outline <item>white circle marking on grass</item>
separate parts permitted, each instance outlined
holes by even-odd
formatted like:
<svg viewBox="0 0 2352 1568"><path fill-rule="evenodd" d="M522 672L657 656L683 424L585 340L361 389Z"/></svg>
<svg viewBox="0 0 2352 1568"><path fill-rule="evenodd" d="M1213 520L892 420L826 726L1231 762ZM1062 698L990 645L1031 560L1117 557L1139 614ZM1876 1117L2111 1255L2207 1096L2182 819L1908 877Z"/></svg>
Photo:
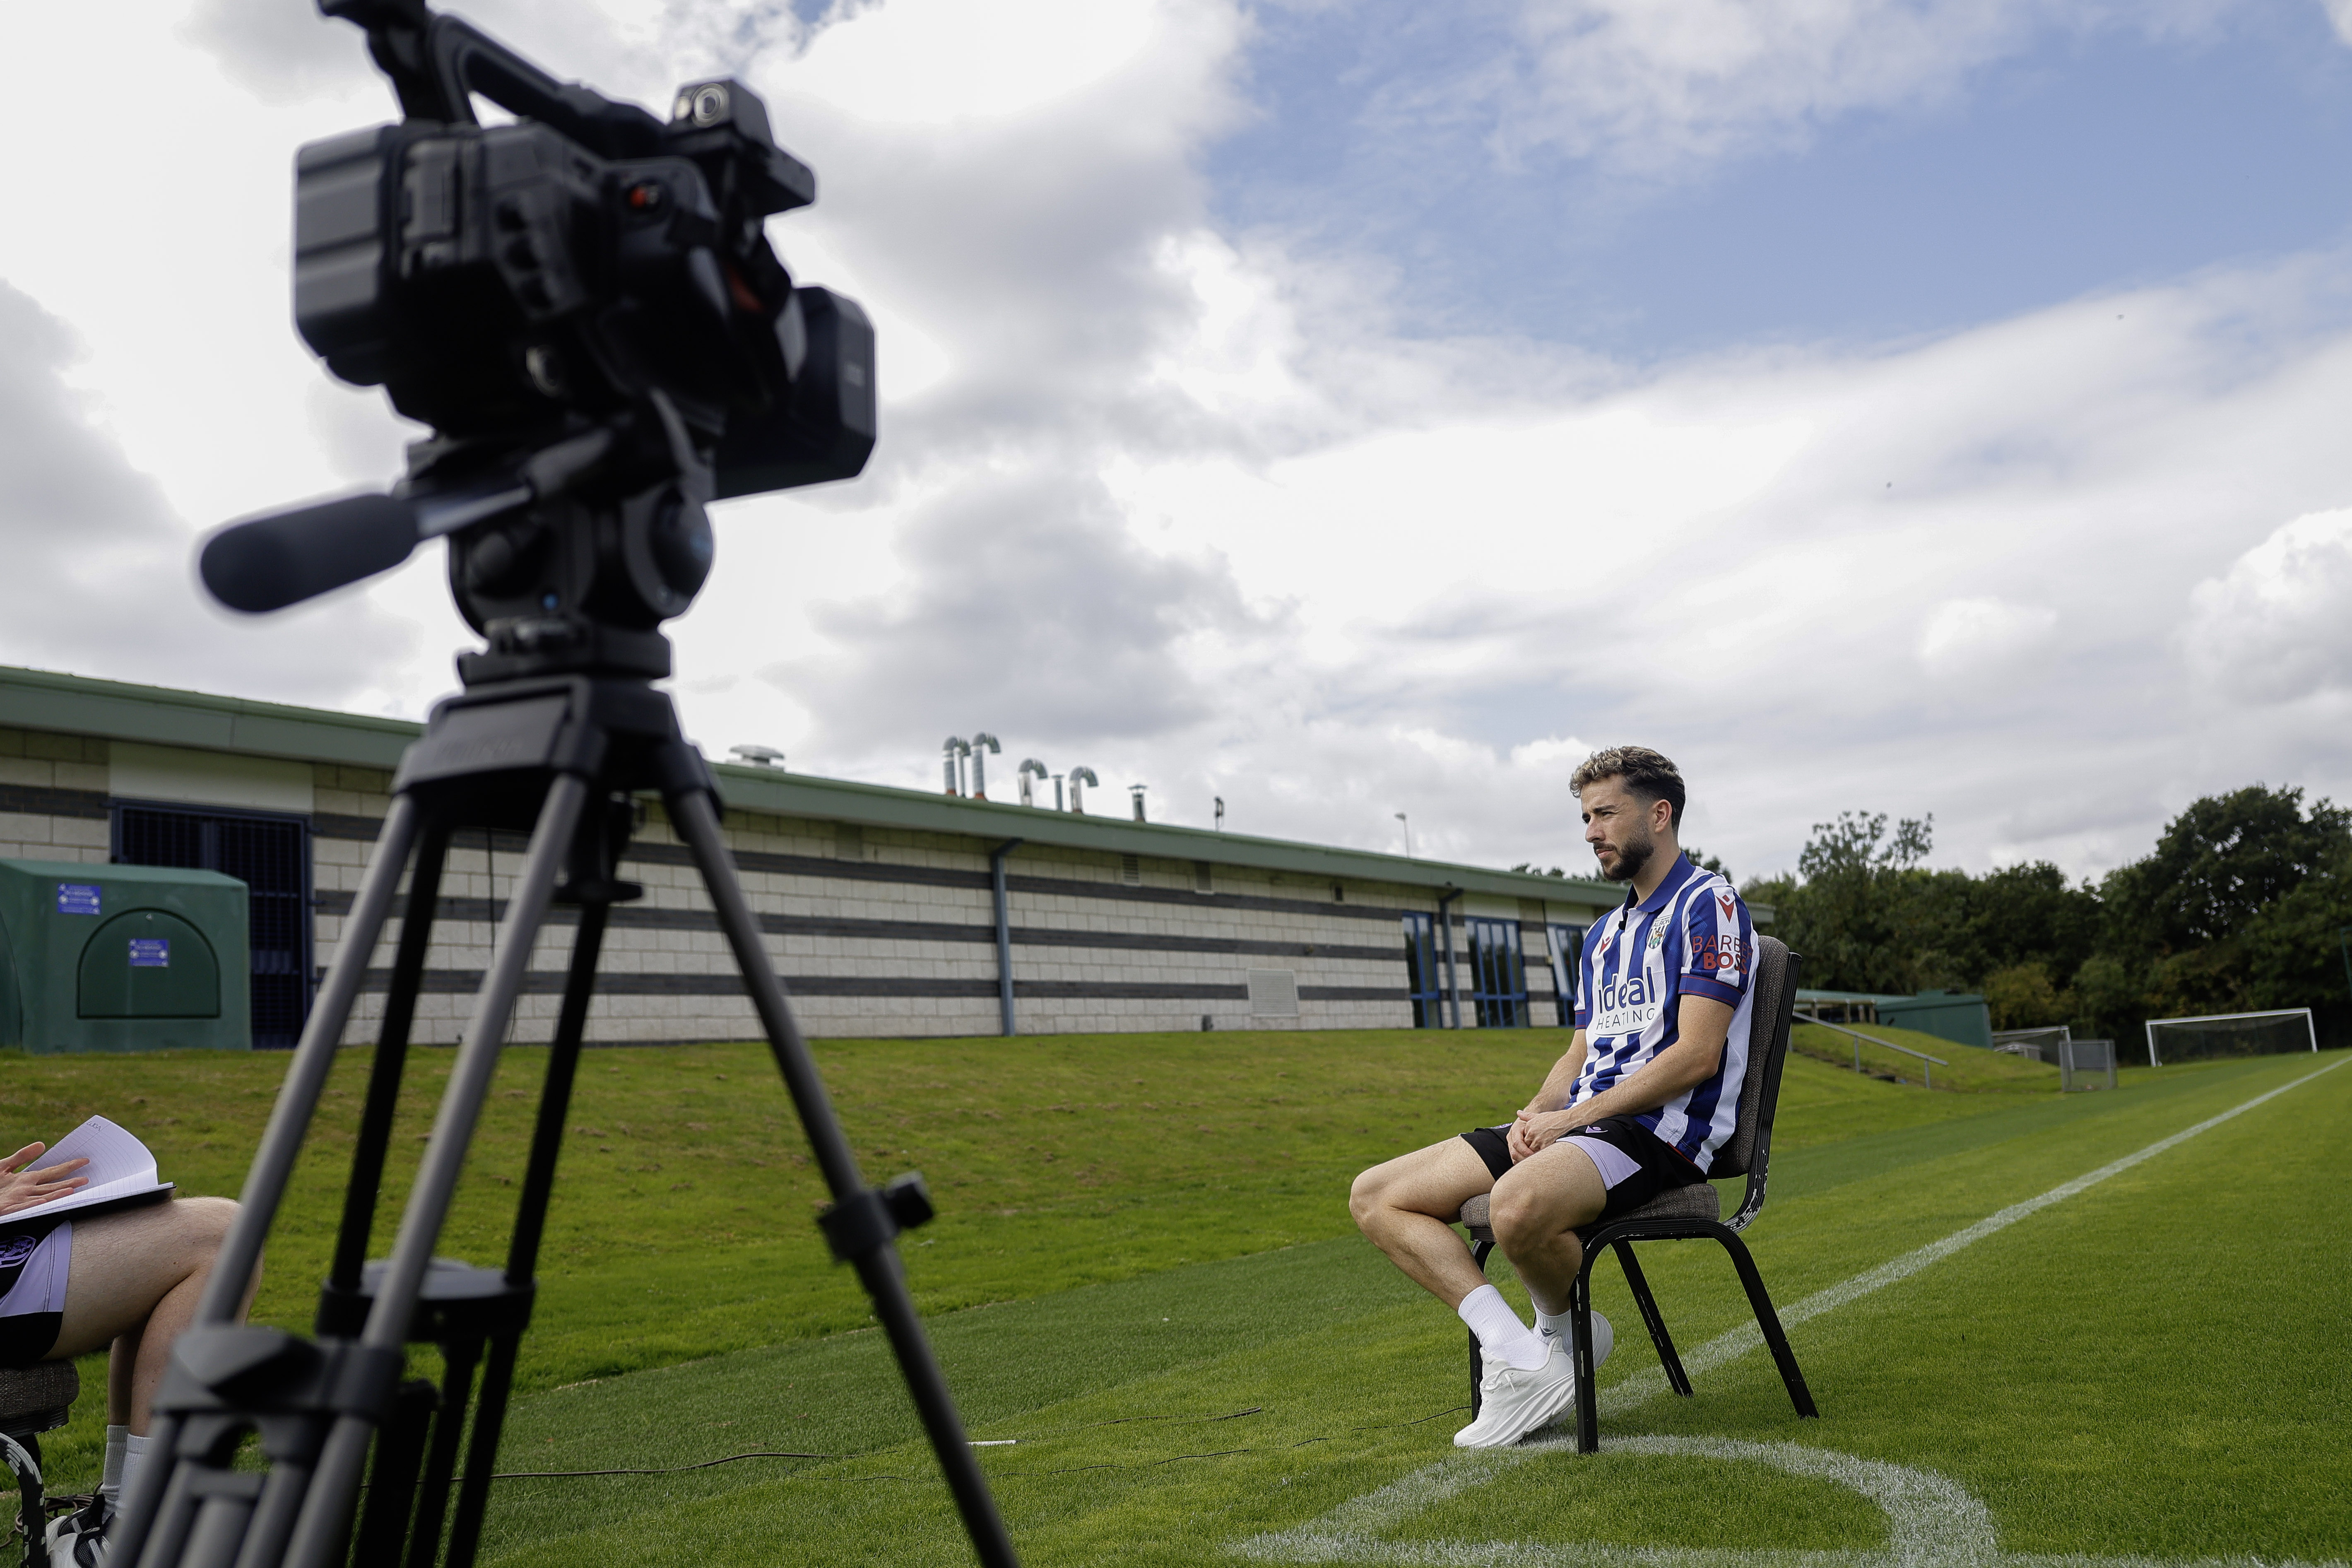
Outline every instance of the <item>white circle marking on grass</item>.
<svg viewBox="0 0 2352 1568"><path fill-rule="evenodd" d="M1402 1542L1379 1539L1380 1532L1543 1455L1574 1451L1571 1436L1494 1450L1456 1453L1287 1531L1253 1536L1230 1546L1237 1555L1265 1562L1433 1565L1436 1568L1536 1568L1571 1563L1580 1568L2187 1568L2190 1561L2203 1568L2347 1568L2340 1560L2314 1565L2248 1558L2182 1560L2013 1556L2000 1552L1990 1517L1980 1501L1942 1476L1797 1445L1656 1436L1605 1440L1601 1451L1748 1458L1852 1486L1888 1512L1891 1545L1886 1552L1747 1552L1580 1543L1567 1547L1530 1542ZM2116 1161L1799 1301L1780 1314L1784 1329L1895 1283L2049 1205L2062 1201L2340 1067L2340 1060L2264 1093ZM1761 1346L1761 1335L1752 1322L1717 1337L1681 1358L1687 1372L1709 1371ZM1668 1389L1663 1372L1645 1370L1599 1394L1599 1408L1612 1415L1637 1408Z"/></svg>
<svg viewBox="0 0 2352 1568"><path fill-rule="evenodd" d="M1604 1441L1602 1453L1686 1457L1758 1463L1792 1475L1842 1484L1876 1504L1887 1521L1888 1544L1878 1550L1754 1550L1637 1546L1595 1542L1559 1543L1523 1540L1393 1540L1374 1533L1544 1455L1573 1452L1571 1438L1557 1438L1490 1454L1455 1456L1294 1530L1250 1538L1231 1548L1236 1554L1262 1562L1369 1564L1387 1568L2347 1568L2343 1563L2303 1563L2251 1558L2174 1560L2131 1556L2009 1554L2000 1549L1997 1526L1985 1504L1960 1486L1934 1472L1795 1444L1653 1435Z"/></svg>

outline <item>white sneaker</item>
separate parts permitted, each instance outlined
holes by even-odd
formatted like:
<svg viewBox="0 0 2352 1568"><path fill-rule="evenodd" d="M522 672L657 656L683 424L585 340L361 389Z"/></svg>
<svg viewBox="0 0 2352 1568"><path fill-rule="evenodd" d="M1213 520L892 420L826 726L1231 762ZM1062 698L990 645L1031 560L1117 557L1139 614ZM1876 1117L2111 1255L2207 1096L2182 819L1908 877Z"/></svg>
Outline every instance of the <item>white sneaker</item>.
<svg viewBox="0 0 2352 1568"><path fill-rule="evenodd" d="M1542 1367L1522 1371L1501 1360L1489 1360L1480 1388L1481 1402L1478 1418L1454 1435L1454 1446L1466 1448L1497 1447L1511 1444L1559 1415L1574 1400L1576 1386L1572 1359L1565 1341L1548 1341L1549 1352Z"/></svg>
<svg viewBox="0 0 2352 1568"><path fill-rule="evenodd" d="M1613 1327L1602 1314L1595 1311L1590 1314L1591 1331L1593 1353L1593 1365L1596 1372L1608 1359L1613 1348ZM1552 1337L1549 1332L1539 1329L1549 1342ZM1565 1347L1569 1342L1564 1335L1558 1342Z"/></svg>
<svg viewBox="0 0 2352 1568"><path fill-rule="evenodd" d="M86 1508L51 1521L47 1530L46 1543L51 1568L102 1568L108 1558L107 1527L112 1523L100 1500L95 1500Z"/></svg>

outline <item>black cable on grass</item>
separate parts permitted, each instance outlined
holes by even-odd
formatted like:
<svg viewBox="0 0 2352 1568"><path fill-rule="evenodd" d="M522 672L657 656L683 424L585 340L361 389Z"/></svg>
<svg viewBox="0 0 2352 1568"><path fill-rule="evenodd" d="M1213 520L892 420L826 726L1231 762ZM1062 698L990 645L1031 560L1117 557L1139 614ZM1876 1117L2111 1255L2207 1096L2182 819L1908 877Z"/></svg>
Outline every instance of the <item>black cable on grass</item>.
<svg viewBox="0 0 2352 1568"><path fill-rule="evenodd" d="M565 1479L608 1476L646 1476L681 1473L754 1458L835 1459L849 1458L844 1455L778 1451L752 1451L683 1466L650 1468L614 1468L562 1471L495 1473L491 1479Z"/></svg>
<svg viewBox="0 0 2352 1568"><path fill-rule="evenodd" d="M682 1473L753 1458L845 1459L855 1456L783 1451L752 1451L684 1466L662 1468L496 1473L492 1479L574 1479L614 1476L649 1476ZM990 1469L992 1476L1026 1477L1070 1474L1096 1470L1149 1468L1177 1462L1273 1451L1286 1451L1334 1439L1325 1435L1272 1447L1247 1447L1172 1457L1134 1464L1103 1463L1041 1470ZM1265 1406L1254 1406L1210 1416L1146 1415L1085 1424L1066 1430L1075 1431L1149 1421L1213 1423L1262 1414ZM1469 1408L1458 1405L1410 1421L1346 1428L1348 1432L1391 1430L1424 1424ZM936 1478L884 1473L845 1479L912 1480Z"/></svg>

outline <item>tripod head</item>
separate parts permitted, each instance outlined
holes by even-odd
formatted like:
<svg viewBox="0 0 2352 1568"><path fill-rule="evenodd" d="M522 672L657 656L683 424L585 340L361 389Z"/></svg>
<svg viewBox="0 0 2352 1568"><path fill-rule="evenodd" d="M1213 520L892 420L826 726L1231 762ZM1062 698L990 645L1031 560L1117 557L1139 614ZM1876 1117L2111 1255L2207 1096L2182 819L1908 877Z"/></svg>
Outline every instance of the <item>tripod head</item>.
<svg viewBox="0 0 2352 1568"><path fill-rule="evenodd" d="M402 121L306 145L297 157L294 289L297 329L340 380L385 387L395 408L436 432L409 449L406 477L390 493L344 498L233 524L205 541L199 572L215 599L248 614L278 609L400 564L424 539L447 536L452 595L489 649L460 658L466 684L562 671L658 678L670 670L660 623L688 608L713 563L709 501L856 476L875 441L874 331L849 299L794 282L764 237L764 218L814 201L814 173L775 145L760 97L732 79L681 87L667 120L552 77L463 21L413 0L320 0L321 12L361 25L405 113ZM473 107L479 95L520 118L484 128Z"/></svg>

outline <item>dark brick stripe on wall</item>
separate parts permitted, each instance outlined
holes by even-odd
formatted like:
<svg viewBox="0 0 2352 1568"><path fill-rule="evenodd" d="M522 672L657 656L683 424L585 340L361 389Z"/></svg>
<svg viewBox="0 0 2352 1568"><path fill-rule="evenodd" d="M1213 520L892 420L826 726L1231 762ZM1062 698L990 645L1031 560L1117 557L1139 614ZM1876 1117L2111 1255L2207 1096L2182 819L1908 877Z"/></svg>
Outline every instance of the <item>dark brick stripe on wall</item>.
<svg viewBox="0 0 2352 1568"><path fill-rule="evenodd" d="M788 992L801 996L995 998L999 993L995 981L920 977L784 976ZM1247 987L1240 984L1015 981L1016 999L1118 999L1247 1002ZM598 976L596 994L610 996L740 996L746 993L739 977L731 973L704 974L603 973ZM1300 987L1302 1001L1405 1001L1409 994L1403 987ZM422 991L437 994L470 994L479 987L482 972L429 968L422 978ZM526 973L521 988L526 994L560 994L565 979L562 972L535 970ZM371 969L362 986L366 993L388 992L390 969Z"/></svg>
<svg viewBox="0 0 2352 1568"><path fill-rule="evenodd" d="M1007 872L1007 886L1013 891L1202 909L1303 914L1394 923L1405 911L1402 907L1227 893L1201 894L1182 889L1146 888ZM734 858L743 872L988 891L991 883L985 872L740 850ZM312 816L313 830L323 837L373 842L381 830L381 819L320 814ZM691 856L679 845L635 844L623 859L624 875L628 863L691 866ZM526 841L522 836L499 833L491 841L499 852L520 854ZM461 847L481 847L484 837L478 832L452 839Z"/></svg>
<svg viewBox="0 0 2352 1568"><path fill-rule="evenodd" d="M47 786L0 784L0 812L102 820L110 817L110 798L105 793Z"/></svg>
<svg viewBox="0 0 2352 1568"><path fill-rule="evenodd" d="M1376 962L1401 961L1402 944L1374 946L1187 937L1014 926L1010 936L1015 945ZM993 925L761 913L758 918L764 934L805 935L993 944ZM719 926L711 911L620 905L613 909L612 927L718 932ZM504 917L506 902L469 898L439 900L437 920L494 923ZM347 915L354 898L350 892L321 891L314 902L320 914ZM549 925L577 924L577 910L551 910ZM405 899L395 900L394 916L404 915Z"/></svg>

